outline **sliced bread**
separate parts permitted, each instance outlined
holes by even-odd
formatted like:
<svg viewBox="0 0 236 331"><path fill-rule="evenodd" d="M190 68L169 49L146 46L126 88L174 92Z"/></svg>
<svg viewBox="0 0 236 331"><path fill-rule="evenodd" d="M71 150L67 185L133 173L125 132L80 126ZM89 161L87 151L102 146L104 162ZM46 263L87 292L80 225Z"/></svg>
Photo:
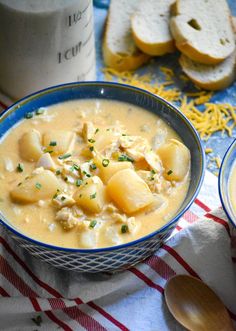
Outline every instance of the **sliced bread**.
<svg viewBox="0 0 236 331"><path fill-rule="evenodd" d="M163 55L167 53L173 52L175 48L174 40L170 32L169 26L170 12L170 8L175 0L142 0L139 4L136 11L132 16L131 20L131 24L134 40L139 49L140 49L145 53L154 56L159 55Z"/></svg>
<svg viewBox="0 0 236 331"><path fill-rule="evenodd" d="M230 12L226 0L177 0L173 12L174 16L171 17L170 24L170 28L178 49L190 58L200 63L211 64L215 64L222 61L232 54L235 48L234 35L230 20Z"/></svg>
<svg viewBox="0 0 236 331"><path fill-rule="evenodd" d="M148 60L149 56L143 53L139 50L135 44L132 36L131 27L131 16L135 11L139 2L138 0L111 0L106 25L104 38L103 45L103 55L104 61L106 65L120 71L130 70L134 70L140 66Z"/></svg>
<svg viewBox="0 0 236 331"><path fill-rule="evenodd" d="M215 65L211 65L201 64L194 61L190 59L185 55L182 54L179 60L182 69L187 76L198 86L205 89L210 90L218 90L223 89L231 85L236 78L236 50L227 59L220 63Z"/></svg>

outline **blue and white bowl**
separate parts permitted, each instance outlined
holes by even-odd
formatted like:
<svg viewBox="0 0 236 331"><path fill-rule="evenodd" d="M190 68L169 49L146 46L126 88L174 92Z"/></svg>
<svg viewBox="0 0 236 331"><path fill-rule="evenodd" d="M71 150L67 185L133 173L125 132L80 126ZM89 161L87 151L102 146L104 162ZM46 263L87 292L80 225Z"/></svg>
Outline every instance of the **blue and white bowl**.
<svg viewBox="0 0 236 331"><path fill-rule="evenodd" d="M229 183L233 168L236 167L236 139L235 139L226 152L221 165L218 183L219 193L221 202L224 210L228 218L235 227L236 227L236 214L233 208L230 197L229 184Z"/></svg>
<svg viewBox="0 0 236 331"><path fill-rule="evenodd" d="M203 149L197 132L184 115L175 107L161 98L143 90L133 87L116 83L98 82L83 82L81 83L72 83L53 87L40 91L25 98L19 101L6 110L1 116L0 121L0 138L18 122L22 119L27 112L31 112L41 107L46 107L58 103L70 100L91 99L91 98L115 100L122 101L145 108L147 110L156 114L161 118L177 132L191 152L191 177L189 189L186 197L181 207L173 218L165 225L159 229L137 240L117 246L94 249L78 249L64 248L47 244L36 240L29 237L16 228L11 220L6 219L2 213L0 213L1 223L9 230L9 234L23 247L29 251L32 255L56 267L71 270L75 270L81 272L101 272L108 271L112 272L128 268L134 265L154 253L170 235L175 227L178 220L189 207L190 207L197 195L203 180L205 159Z"/></svg>

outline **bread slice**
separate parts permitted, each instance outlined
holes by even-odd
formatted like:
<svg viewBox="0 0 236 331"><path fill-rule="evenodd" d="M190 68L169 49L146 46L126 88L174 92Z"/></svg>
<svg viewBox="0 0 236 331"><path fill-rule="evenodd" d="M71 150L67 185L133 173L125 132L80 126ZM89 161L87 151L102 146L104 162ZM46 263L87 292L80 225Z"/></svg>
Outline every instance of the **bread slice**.
<svg viewBox="0 0 236 331"><path fill-rule="evenodd" d="M228 58L219 64L213 65L200 64L190 59L185 55L182 54L179 60L182 69L187 76L198 86L204 89L211 90L218 90L223 89L231 85L236 78L236 50Z"/></svg>
<svg viewBox="0 0 236 331"><path fill-rule="evenodd" d="M170 24L170 28L178 49L190 58L198 62L208 64L215 64L221 62L233 53L235 46L233 31L230 20L230 12L226 0L177 0L174 9L174 16L171 17Z"/></svg>
<svg viewBox="0 0 236 331"><path fill-rule="evenodd" d="M135 44L132 36L131 27L131 16L135 11L139 2L138 0L111 0L106 25L104 38L103 45L103 58L106 65L115 69L119 71L132 70L136 69L146 62L150 57L139 50Z"/></svg>
<svg viewBox="0 0 236 331"><path fill-rule="evenodd" d="M142 0L139 4L136 11L133 15L131 19L131 26L134 40L139 49L141 49L145 53L153 56L162 55L173 52L175 51L175 47L174 40L170 32L169 26L170 12L170 8L175 0Z"/></svg>

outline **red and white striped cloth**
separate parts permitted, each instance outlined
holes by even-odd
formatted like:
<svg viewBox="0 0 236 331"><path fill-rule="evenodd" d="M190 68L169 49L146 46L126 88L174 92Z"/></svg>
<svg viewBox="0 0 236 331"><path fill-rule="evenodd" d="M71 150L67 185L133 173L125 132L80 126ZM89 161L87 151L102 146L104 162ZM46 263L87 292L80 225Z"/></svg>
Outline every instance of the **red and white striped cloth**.
<svg viewBox="0 0 236 331"><path fill-rule="evenodd" d="M181 326L173 319L166 306L163 294L166 281L175 274L189 274L201 279L214 289L224 302L236 324L236 258L233 254L236 246L236 231L231 226L221 208L215 210L220 204L217 192L217 178L207 171L204 183L199 196L191 208L178 223L174 235L150 258L127 271L113 275L107 274L81 274L56 269L32 257L24 250L19 248L13 240L7 236L4 229L0 227L0 330L43 330L55 330L62 329L67 331L76 330L100 331L126 330L153 331L184 330Z"/></svg>

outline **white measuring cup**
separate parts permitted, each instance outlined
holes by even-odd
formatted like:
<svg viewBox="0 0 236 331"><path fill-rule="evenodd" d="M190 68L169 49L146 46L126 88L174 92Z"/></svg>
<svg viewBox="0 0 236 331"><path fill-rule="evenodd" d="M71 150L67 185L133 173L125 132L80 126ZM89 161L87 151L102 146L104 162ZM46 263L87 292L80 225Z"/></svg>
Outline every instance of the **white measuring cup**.
<svg viewBox="0 0 236 331"><path fill-rule="evenodd" d="M43 88L50 86L74 81L95 80L96 76L94 32L93 19L93 11L92 0L0 0L0 90L12 98L17 99Z"/></svg>

